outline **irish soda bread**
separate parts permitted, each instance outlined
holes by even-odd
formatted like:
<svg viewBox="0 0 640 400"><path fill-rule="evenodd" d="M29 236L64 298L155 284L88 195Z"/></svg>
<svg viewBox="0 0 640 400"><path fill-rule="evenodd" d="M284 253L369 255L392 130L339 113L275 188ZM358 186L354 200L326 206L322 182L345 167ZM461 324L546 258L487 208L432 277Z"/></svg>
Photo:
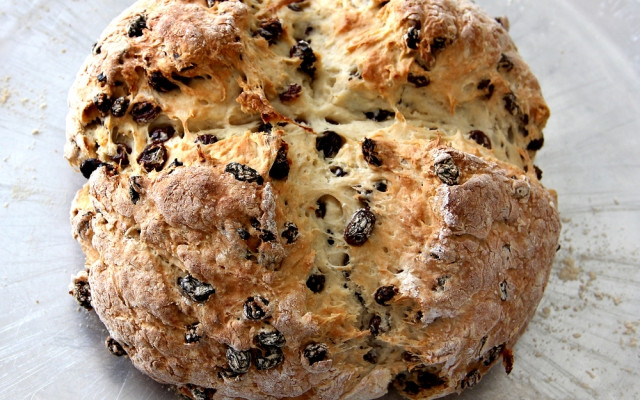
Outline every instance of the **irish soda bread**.
<svg viewBox="0 0 640 400"><path fill-rule="evenodd" d="M128 356L137 368L187 397L197 399L373 399L384 395L391 385L409 399L432 399L473 386L500 359L509 373L513 361L512 348L530 320L543 293L557 245L560 227L555 195L542 186L532 160L543 143L542 129L549 115L538 84L509 38L507 20L491 18L465 0L243 0L140 0L109 25L82 68L71 91L65 155L89 180L72 203L72 231L86 255L86 269L75 277L70 291L82 305L96 311L110 333L106 346L115 354Z"/></svg>

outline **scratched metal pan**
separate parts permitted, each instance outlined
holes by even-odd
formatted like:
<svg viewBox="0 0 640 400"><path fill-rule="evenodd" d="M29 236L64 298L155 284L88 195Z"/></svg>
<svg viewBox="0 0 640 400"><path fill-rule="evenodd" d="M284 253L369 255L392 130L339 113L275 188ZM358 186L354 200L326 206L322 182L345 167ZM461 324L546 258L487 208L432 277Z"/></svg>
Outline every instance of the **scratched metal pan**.
<svg viewBox="0 0 640 400"><path fill-rule="evenodd" d="M543 183L557 190L563 222L561 245L547 290L536 316L515 349L515 367L509 377L498 367L459 399L640 399L640 350L638 343L640 324L640 8L639 0L480 0L476 1L493 15L510 17L512 36L539 79L553 114L546 130L546 143L536 162L544 171ZM94 314L80 311L66 291L70 275L83 267L83 255L70 235L67 207L84 180L72 171L62 157L67 92L80 65L104 26L132 1L128 0L69 1L65 0L1 0L0 5L0 399L173 399L167 388L138 373L127 359L110 356L103 343L107 333Z"/></svg>

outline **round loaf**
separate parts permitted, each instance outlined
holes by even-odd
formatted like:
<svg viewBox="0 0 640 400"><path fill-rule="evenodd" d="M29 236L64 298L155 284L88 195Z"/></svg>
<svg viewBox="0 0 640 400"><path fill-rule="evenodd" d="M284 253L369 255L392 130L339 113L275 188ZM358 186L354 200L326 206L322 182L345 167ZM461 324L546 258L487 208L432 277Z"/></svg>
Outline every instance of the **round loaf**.
<svg viewBox="0 0 640 400"><path fill-rule="evenodd" d="M71 292L86 308L95 310L111 334L106 346L115 354L126 354L138 369L192 399L373 399L384 395L391 385L409 399L432 399L473 386L501 358L508 373L513 363L512 349L542 298L557 245L560 228L555 194L542 187L532 159L543 143L542 129L549 115L537 82L510 39L506 19L491 19L467 0L243 0L140 0L118 17L102 35L81 70L70 93L65 157L89 179L71 205L73 233L86 255L86 269L74 278Z"/></svg>

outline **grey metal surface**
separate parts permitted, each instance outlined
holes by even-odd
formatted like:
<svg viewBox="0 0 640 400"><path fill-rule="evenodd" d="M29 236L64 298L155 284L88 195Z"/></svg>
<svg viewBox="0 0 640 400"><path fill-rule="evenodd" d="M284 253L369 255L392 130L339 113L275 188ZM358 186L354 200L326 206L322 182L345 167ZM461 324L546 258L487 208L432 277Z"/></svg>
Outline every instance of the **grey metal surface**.
<svg viewBox="0 0 640 400"><path fill-rule="evenodd" d="M548 288L537 315L515 349L516 366L509 377L498 367L460 399L640 399L640 349L638 345L640 316L640 1L636 0L477 0L494 15L508 15L517 45L539 78L553 114L546 131L546 144L536 161L544 171L544 184L557 190L564 223L561 245ZM132 1L4 0L0 4L0 399L173 399L165 388L136 371L127 360L109 355L103 344L106 332L95 315L80 310L66 293L70 275L83 267L82 252L69 235L68 208L73 195L84 181L62 159L67 92L76 72L103 27Z"/></svg>

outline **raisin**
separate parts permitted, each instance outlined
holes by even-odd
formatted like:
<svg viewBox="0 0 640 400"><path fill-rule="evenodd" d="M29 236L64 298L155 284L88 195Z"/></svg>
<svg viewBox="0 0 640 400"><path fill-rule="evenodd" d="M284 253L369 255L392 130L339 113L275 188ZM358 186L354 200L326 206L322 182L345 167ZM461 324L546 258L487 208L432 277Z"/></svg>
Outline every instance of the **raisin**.
<svg viewBox="0 0 640 400"><path fill-rule="evenodd" d="M152 142L156 144L161 143L168 141L172 137L173 137L176 131L172 126L166 126L162 127L158 127L154 128L150 133L149 131L149 136Z"/></svg>
<svg viewBox="0 0 640 400"><path fill-rule="evenodd" d="M503 361L503 365L505 369L505 372L508 376L512 371L514 362L514 358L512 350L508 349L505 348L503 352L502 351Z"/></svg>
<svg viewBox="0 0 640 400"><path fill-rule="evenodd" d="M342 168L338 166L332 166L331 165L330 170L336 177L342 177L347 175L347 172Z"/></svg>
<svg viewBox="0 0 640 400"><path fill-rule="evenodd" d="M203 302L207 300L211 295L215 293L215 289L209 284L202 282L190 275L185 276L177 278L177 283L182 290L183 294L187 296L194 301L199 302Z"/></svg>
<svg viewBox="0 0 640 400"><path fill-rule="evenodd" d="M254 217L253 216L250 220L250 222L251 226L255 229L260 230L261 226L261 225L258 219Z"/></svg>
<svg viewBox="0 0 640 400"><path fill-rule="evenodd" d="M470 134L469 135L470 139L474 140L476 143L485 147L488 149L492 148L491 142L489 138L483 131L477 130L473 130L468 133Z"/></svg>
<svg viewBox="0 0 640 400"><path fill-rule="evenodd" d="M94 158L90 158L83 161L80 166L80 170L83 176L87 179L89 179L92 173L100 167L105 167L109 169L114 169L111 165L104 163L99 160Z"/></svg>
<svg viewBox="0 0 640 400"><path fill-rule="evenodd" d="M264 21L261 23L257 33L265 39L270 45L275 44L278 39L282 33L283 29L281 24L279 20L275 19Z"/></svg>
<svg viewBox="0 0 640 400"><path fill-rule="evenodd" d="M286 340L284 335L280 332L276 330L271 332L262 332L258 334L255 338L256 342L261 346L269 347L273 346L278 347L282 347L286 344Z"/></svg>
<svg viewBox="0 0 640 400"><path fill-rule="evenodd" d="M377 289L374 296L375 301L379 304L384 306L388 306L387 302L391 300L398 293L398 289L395 286L391 285L389 286L382 286Z"/></svg>
<svg viewBox="0 0 640 400"><path fill-rule="evenodd" d="M262 122L257 126L258 132L263 132L267 133L272 131L273 127L273 126L271 123L267 122Z"/></svg>
<svg viewBox="0 0 640 400"><path fill-rule="evenodd" d="M207 1L207 5L209 8L214 6L217 3L222 2L227 0L205 0Z"/></svg>
<svg viewBox="0 0 640 400"><path fill-rule="evenodd" d="M129 180L129 195L131 200L133 204L137 204L140 198L140 192L141 188L139 182L140 177L138 176L132 176Z"/></svg>
<svg viewBox="0 0 640 400"><path fill-rule="evenodd" d="M374 120L378 122L382 122L394 117L395 117L395 112L390 110L378 109L377 111L373 112L366 112L364 113L366 118Z"/></svg>
<svg viewBox="0 0 640 400"><path fill-rule="evenodd" d="M110 353L118 357L123 356L127 354L122 345L110 336L108 336L105 341L105 344Z"/></svg>
<svg viewBox="0 0 640 400"><path fill-rule="evenodd" d="M202 337L197 334L197 329L198 323L197 323L187 326L186 331L184 338L185 338L185 343L189 344L199 342L200 338Z"/></svg>
<svg viewBox="0 0 640 400"><path fill-rule="evenodd" d="M411 381L407 381L405 384L405 389L403 390L407 393L412 394L418 394L420 390L419 386L415 382Z"/></svg>
<svg viewBox="0 0 640 400"><path fill-rule="evenodd" d="M538 166L534 165L534 169L537 179L540 180L542 179L543 172Z"/></svg>
<svg viewBox="0 0 640 400"><path fill-rule="evenodd" d="M365 161L371 165L376 166L382 166L382 162L379 157L379 155L376 149L376 142L368 138L365 138L362 144L362 151Z"/></svg>
<svg viewBox="0 0 640 400"><path fill-rule="evenodd" d="M243 374L248 372L251 362L251 351L244 351L236 350L229 346L226 351L226 357L229 368L231 371L237 374Z"/></svg>
<svg viewBox="0 0 640 400"><path fill-rule="evenodd" d="M461 389L469 388L474 386L480 381L481 377L481 376L478 370L474 369L467 374L465 378L461 381L460 385Z"/></svg>
<svg viewBox="0 0 640 400"><path fill-rule="evenodd" d="M148 172L154 171L158 171L162 170L167 159L167 153L166 149L163 144L157 143L153 143L146 146L140 154L137 159L138 164L144 168Z"/></svg>
<svg viewBox="0 0 640 400"><path fill-rule="evenodd" d="M298 0L286 6L291 10L295 12L299 12L303 10L302 9L303 5L297 3L304 1L302 0Z"/></svg>
<svg viewBox="0 0 640 400"><path fill-rule="evenodd" d="M212 400L217 390L213 388L205 388L190 384L187 384L186 386L190 393L193 400Z"/></svg>
<svg viewBox="0 0 640 400"><path fill-rule="evenodd" d="M498 70L505 70L503 71L508 72L510 71L514 68L514 64L513 63L507 55L503 54L501 54L501 58L498 62L497 67Z"/></svg>
<svg viewBox="0 0 640 400"><path fill-rule="evenodd" d="M154 71L149 74L148 80L149 84L154 91L163 92L168 92L173 90L178 89L178 86L172 82L167 78L159 71Z"/></svg>
<svg viewBox="0 0 640 400"><path fill-rule="evenodd" d="M107 77L105 73L104 72L100 72L97 76L97 81L101 83L106 83L107 79Z"/></svg>
<svg viewBox="0 0 640 400"><path fill-rule="evenodd" d="M375 215L367 208L363 208L356 211L352 216L350 221L345 228L344 235L345 240L349 245L356 246L360 246L364 244L372 234L375 225L376 219Z"/></svg>
<svg viewBox="0 0 640 400"><path fill-rule="evenodd" d="M287 243L287 244L291 244L295 242L296 241L299 234L297 226L293 223L291 222L287 222L284 224L285 230L281 233L281 237L285 239Z"/></svg>
<svg viewBox="0 0 640 400"><path fill-rule="evenodd" d="M206 145L217 143L218 139L215 135L211 134L201 134L203 135L198 135L194 143L196 143Z"/></svg>
<svg viewBox="0 0 640 400"><path fill-rule="evenodd" d="M110 110L112 106L112 101L110 97L106 94L104 93L100 93L94 97L93 100L94 103L99 112L104 116L108 114L109 114Z"/></svg>
<svg viewBox="0 0 640 400"><path fill-rule="evenodd" d="M254 169L246 165L241 164L236 162L232 162L227 164L225 168L225 172L233 175L237 181L254 182L261 186L264 182L263 177Z"/></svg>
<svg viewBox="0 0 640 400"><path fill-rule="evenodd" d="M544 143L544 138L540 138L538 139L534 139L529 142L527 146L527 150L533 151L537 151L541 149L543 147Z"/></svg>
<svg viewBox="0 0 640 400"><path fill-rule="evenodd" d="M132 19L127 26L127 33L129 37L139 37L143 35L143 29L147 29L146 21L146 17L143 15L138 15Z"/></svg>
<svg viewBox="0 0 640 400"><path fill-rule="evenodd" d="M439 386L445 383L445 381L437 375L427 371L420 371L417 375L418 385L423 389L433 388L434 387Z"/></svg>
<svg viewBox="0 0 640 400"><path fill-rule="evenodd" d="M239 236L242 240L247 240L251 237L250 236L249 232L243 229L237 229L237 232Z"/></svg>
<svg viewBox="0 0 640 400"><path fill-rule="evenodd" d="M408 82L413 84L416 88L420 88L428 86L430 84L430 80L427 76L421 75L417 75L410 73L409 73L407 78Z"/></svg>
<svg viewBox="0 0 640 400"><path fill-rule="evenodd" d="M303 356L308 360L310 366L314 364L314 363L322 361L326 359L328 354L328 347L324 344L319 344L313 343L306 346L303 352Z"/></svg>
<svg viewBox="0 0 640 400"><path fill-rule="evenodd" d="M253 350L254 355L253 359L257 369L260 370L267 370L276 367L281 364L284 360L284 355L282 351L279 347L269 346L264 351L257 349Z"/></svg>
<svg viewBox="0 0 640 400"><path fill-rule="evenodd" d="M290 163L287 157L288 146L284 141L280 147L277 153L274 161L269 172L269 176L274 179L278 180L282 180L287 178L290 170Z"/></svg>
<svg viewBox="0 0 640 400"><path fill-rule="evenodd" d="M375 350L374 349L370 349L363 357L363 361L364 360L372 364L376 364L378 360L377 359L377 355Z"/></svg>
<svg viewBox="0 0 640 400"><path fill-rule="evenodd" d="M444 48L448 45L449 40L447 38L443 37L437 37L432 40L431 48L432 52L435 52Z"/></svg>
<svg viewBox="0 0 640 400"><path fill-rule="evenodd" d="M505 279L499 284L500 292L500 297L502 301L506 301L508 298L508 285Z"/></svg>
<svg viewBox="0 0 640 400"><path fill-rule="evenodd" d="M379 181L381 182L377 182L374 184L374 188L380 192L386 192L388 188L387 187L387 183L383 181Z"/></svg>
<svg viewBox="0 0 640 400"><path fill-rule="evenodd" d="M477 86L477 89L485 92L485 96L488 100L489 99L491 98L493 94L495 89L495 85L488 79L486 79L480 81Z"/></svg>
<svg viewBox="0 0 640 400"><path fill-rule="evenodd" d="M122 144L118 144L116 148L116 154L113 156L111 156L111 160L121 167L125 167L129 165L129 160L128 156L129 150L126 146Z"/></svg>
<svg viewBox="0 0 640 400"><path fill-rule="evenodd" d="M91 299L91 294L89 282L85 279L75 279L73 283L73 288L69 293L74 297L78 304L90 312L92 310Z"/></svg>
<svg viewBox="0 0 640 400"><path fill-rule="evenodd" d="M328 130L323 133L323 135L316 138L316 150L321 151L325 158L331 158L335 157L343 145L344 145L345 141L340 135L333 131Z"/></svg>
<svg viewBox="0 0 640 400"><path fill-rule="evenodd" d="M326 279L324 275L320 274L314 274L309 276L306 282L306 285L312 292L317 293L321 292L324 288Z"/></svg>
<svg viewBox="0 0 640 400"><path fill-rule="evenodd" d="M503 96L504 107L510 114L516 116L519 112L519 108L516 102L516 98L514 94L513 93L509 93Z"/></svg>
<svg viewBox="0 0 640 400"><path fill-rule="evenodd" d="M317 59L309 43L303 40L299 40L290 50L290 57L295 57L301 59L300 65L298 69L313 78L316 70L315 63Z"/></svg>
<svg viewBox="0 0 640 400"><path fill-rule="evenodd" d="M113 103L111 107L111 112L114 117L121 117L125 115L128 109L129 105L129 100L125 97L118 97Z"/></svg>
<svg viewBox="0 0 640 400"><path fill-rule="evenodd" d="M264 318L268 313L264 310L269 303L269 301L259 296L252 297L248 297L244 304L243 309L244 314L247 319L254 320L259 320Z"/></svg>
<svg viewBox="0 0 640 400"><path fill-rule="evenodd" d="M405 41L408 48L413 49L417 49L420 42L420 29L417 27L410 27L405 36Z"/></svg>
<svg viewBox="0 0 640 400"><path fill-rule="evenodd" d="M382 321L381 317L378 315L373 315L369 321L368 327L371 334L371 335L375 336L379 335L380 331L380 325Z"/></svg>
<svg viewBox="0 0 640 400"><path fill-rule="evenodd" d="M294 83L289 85L285 91L279 94L279 98L281 102L289 102L295 100L299 98L302 92L302 86L296 83Z"/></svg>
<svg viewBox="0 0 640 400"><path fill-rule="evenodd" d="M501 343L501 345L493 347L482 357L482 361L485 366L489 366L490 365L499 357L500 357L504 349L505 345Z"/></svg>
<svg viewBox="0 0 640 400"><path fill-rule="evenodd" d="M454 162L452 158L448 157L434 164L434 168L436 176L444 183L450 186L457 185L459 182L460 171Z"/></svg>
<svg viewBox="0 0 640 400"><path fill-rule="evenodd" d="M161 108L153 103L149 102L140 102L132 105L130 112L135 122L140 123L147 123L152 121L156 119L162 110Z"/></svg>
<svg viewBox="0 0 640 400"><path fill-rule="evenodd" d="M275 234L267 230L262 230L262 232L260 236L260 239L264 242L271 242L271 241L275 240Z"/></svg>
<svg viewBox="0 0 640 400"><path fill-rule="evenodd" d="M315 214L317 218L323 219L325 217L326 213L326 204L322 199L318 199L316 203L317 207L315 210Z"/></svg>

